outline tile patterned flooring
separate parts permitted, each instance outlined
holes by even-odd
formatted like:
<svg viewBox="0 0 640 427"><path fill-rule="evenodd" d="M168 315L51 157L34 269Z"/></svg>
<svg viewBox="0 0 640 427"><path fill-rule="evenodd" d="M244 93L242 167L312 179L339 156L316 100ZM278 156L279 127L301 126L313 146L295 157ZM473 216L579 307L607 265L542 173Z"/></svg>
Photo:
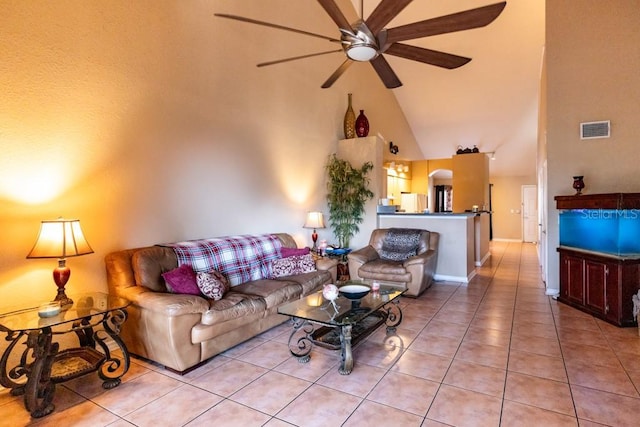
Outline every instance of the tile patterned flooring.
<svg viewBox="0 0 640 427"><path fill-rule="evenodd" d="M617 328L557 302L545 295L534 245L508 242L492 242L492 256L469 284L436 283L418 299L402 298L404 319L395 336L386 337L384 326L355 348L355 369L349 377L337 374L338 353L315 347L310 362L302 365L288 353L287 342L291 327L288 322L219 355L205 365L182 377L135 358L120 387L105 392L92 374L57 386L54 413L40 420L31 420L18 397L11 397L7 390L0 390L0 426L46 425L89 426L270 426L364 426L383 424L402 426L640 426L640 341L637 328Z"/></svg>

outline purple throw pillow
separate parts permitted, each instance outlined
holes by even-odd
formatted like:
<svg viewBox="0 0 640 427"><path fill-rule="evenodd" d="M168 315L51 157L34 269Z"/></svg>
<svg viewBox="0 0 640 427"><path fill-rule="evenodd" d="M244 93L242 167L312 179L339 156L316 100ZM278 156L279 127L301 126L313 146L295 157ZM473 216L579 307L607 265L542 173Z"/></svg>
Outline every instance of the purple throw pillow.
<svg viewBox="0 0 640 427"><path fill-rule="evenodd" d="M305 255L310 253L310 249L308 248L293 248L281 247L280 251L282 259L283 258L285 258L293 256L298 256Z"/></svg>
<svg viewBox="0 0 640 427"><path fill-rule="evenodd" d="M201 295L197 282L195 273L190 265L184 264L177 268L162 274L162 276L166 282L168 291L172 293L180 294Z"/></svg>

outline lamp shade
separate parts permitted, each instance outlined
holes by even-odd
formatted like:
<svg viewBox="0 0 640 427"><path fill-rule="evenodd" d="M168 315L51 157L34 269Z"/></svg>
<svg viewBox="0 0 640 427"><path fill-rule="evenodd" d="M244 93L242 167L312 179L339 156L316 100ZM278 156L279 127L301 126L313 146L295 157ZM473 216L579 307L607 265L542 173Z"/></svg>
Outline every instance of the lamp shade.
<svg viewBox="0 0 640 427"><path fill-rule="evenodd" d="M325 226L322 212L308 212L305 223L302 228L316 229L319 228L325 228Z"/></svg>
<svg viewBox="0 0 640 427"><path fill-rule="evenodd" d="M93 253L92 249L84 237L79 220L72 220L60 218L56 220L48 220L42 221L41 226L37 240L34 246L27 256L27 258L64 258L78 256Z"/></svg>

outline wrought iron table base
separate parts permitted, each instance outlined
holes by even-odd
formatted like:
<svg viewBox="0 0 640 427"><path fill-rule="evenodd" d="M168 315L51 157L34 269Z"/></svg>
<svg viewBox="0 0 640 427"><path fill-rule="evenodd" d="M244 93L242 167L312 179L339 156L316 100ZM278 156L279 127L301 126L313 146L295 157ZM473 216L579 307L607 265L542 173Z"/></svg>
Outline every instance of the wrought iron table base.
<svg viewBox="0 0 640 427"><path fill-rule="evenodd" d="M130 359L127 349L119 336L120 328L128 316L125 309L119 309L99 315L101 319L91 324L91 314L74 322L72 328L63 332L53 332L51 327L44 327L28 331L11 331L3 329L7 334L6 340L11 342L0 359L0 385L11 389L11 394L15 396L24 395L24 405L34 419L49 415L55 408L53 401L56 383L67 381L97 370L99 376L103 381L103 388L110 389L120 384L122 376L128 371ZM67 333L73 331L78 337L80 346L59 352L59 344L52 341L53 335ZM20 357L18 365L7 371L7 366L12 352L26 334L26 347ZM120 358L113 357L105 340L109 337L118 346L122 353ZM93 330L101 324L105 330ZM95 349L98 345L102 352Z"/></svg>
<svg viewBox="0 0 640 427"><path fill-rule="evenodd" d="M294 328L289 338L288 345L291 354L297 358L299 363L309 363L311 350L314 344L335 350L340 349L341 359L339 370L340 375L349 375L353 369L354 361L352 347L369 335L384 321L387 326L387 333L395 333L397 326L402 322L402 312L398 301L394 300L389 304L372 313L354 325L350 324L332 327L324 326L315 331L312 321L293 317ZM339 345L335 340L339 337Z"/></svg>

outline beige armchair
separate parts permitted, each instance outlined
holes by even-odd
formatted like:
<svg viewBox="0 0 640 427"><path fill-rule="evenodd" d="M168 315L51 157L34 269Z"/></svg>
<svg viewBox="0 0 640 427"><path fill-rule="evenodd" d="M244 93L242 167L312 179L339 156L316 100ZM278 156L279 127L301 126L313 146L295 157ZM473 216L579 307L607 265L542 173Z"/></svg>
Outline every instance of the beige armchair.
<svg viewBox="0 0 640 427"><path fill-rule="evenodd" d="M349 272L352 279L369 279L395 283L400 287L407 290L405 296L417 297L429 287L432 283L436 268L439 236L437 232L413 229L393 229L377 229L372 232L369 245L348 254L348 262Z"/></svg>

